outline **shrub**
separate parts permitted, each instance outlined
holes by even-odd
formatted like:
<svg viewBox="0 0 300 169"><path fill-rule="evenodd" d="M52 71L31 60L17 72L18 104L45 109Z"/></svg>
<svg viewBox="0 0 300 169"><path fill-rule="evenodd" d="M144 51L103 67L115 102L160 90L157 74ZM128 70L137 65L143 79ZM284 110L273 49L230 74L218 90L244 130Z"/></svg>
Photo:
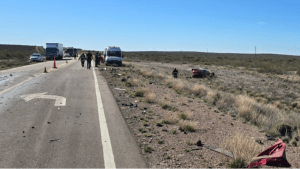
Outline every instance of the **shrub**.
<svg viewBox="0 0 300 169"><path fill-rule="evenodd" d="M166 117L166 122L167 120L169 124L174 124L178 122L179 121L179 117L177 113L170 113L170 111Z"/></svg>
<svg viewBox="0 0 300 169"><path fill-rule="evenodd" d="M136 97L143 97L144 96L144 92L140 90L138 91L136 91L134 95Z"/></svg>
<svg viewBox="0 0 300 169"><path fill-rule="evenodd" d="M245 159L246 162L249 163L253 157L256 157L259 153L263 151L263 147L260 145L256 143L255 139L248 136L247 135L238 133L234 136L230 138L225 142L225 147L223 148L233 153L237 157L242 157L240 158Z"/></svg>
<svg viewBox="0 0 300 169"><path fill-rule="evenodd" d="M226 166L229 168L246 168L247 166L247 164L245 160L241 158L237 158L233 160Z"/></svg>
<svg viewBox="0 0 300 169"><path fill-rule="evenodd" d="M164 144L164 141L162 140L157 140L158 144Z"/></svg>
<svg viewBox="0 0 300 169"><path fill-rule="evenodd" d="M174 130L171 130L171 134L176 134L177 130L176 129L172 129Z"/></svg>
<svg viewBox="0 0 300 169"><path fill-rule="evenodd" d="M200 96L201 97L206 95L208 91L208 88L203 85L196 84L190 89L190 93L196 95L196 96Z"/></svg>
<svg viewBox="0 0 300 169"><path fill-rule="evenodd" d="M173 80L173 87L177 92L182 91L185 87L185 85L183 81L182 80L176 79L177 80Z"/></svg>
<svg viewBox="0 0 300 169"><path fill-rule="evenodd" d="M160 106L164 109L171 110L173 108L167 104L163 104Z"/></svg>
<svg viewBox="0 0 300 169"><path fill-rule="evenodd" d="M195 129L196 123L191 121L181 120L179 122L180 130L187 132L195 132Z"/></svg>
<svg viewBox="0 0 300 169"><path fill-rule="evenodd" d="M187 119L187 115L183 113L179 115L180 119L186 120Z"/></svg>
<svg viewBox="0 0 300 169"><path fill-rule="evenodd" d="M155 101L156 97L155 93L151 92L149 92L145 94L145 101L149 103L153 103Z"/></svg>
<svg viewBox="0 0 300 169"><path fill-rule="evenodd" d="M143 128L139 128L138 130L142 133L148 133L146 132L148 131Z"/></svg>
<svg viewBox="0 0 300 169"><path fill-rule="evenodd" d="M155 150L153 148L149 146L145 146L144 148L144 152L146 153L150 153Z"/></svg>

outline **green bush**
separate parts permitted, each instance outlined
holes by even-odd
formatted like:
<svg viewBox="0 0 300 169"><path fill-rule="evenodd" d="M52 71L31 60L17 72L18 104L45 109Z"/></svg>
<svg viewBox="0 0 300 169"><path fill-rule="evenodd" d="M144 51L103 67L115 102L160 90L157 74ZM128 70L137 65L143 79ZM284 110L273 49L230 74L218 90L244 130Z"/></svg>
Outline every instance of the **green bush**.
<svg viewBox="0 0 300 169"><path fill-rule="evenodd" d="M136 97L143 97L144 96L144 92L142 91L136 91L134 95Z"/></svg>
<svg viewBox="0 0 300 169"><path fill-rule="evenodd" d="M246 168L247 166L247 164L245 160L241 158L237 158L235 159L228 164L227 167L230 168Z"/></svg>
<svg viewBox="0 0 300 169"><path fill-rule="evenodd" d="M180 119L186 120L187 119L187 115L183 113L179 115Z"/></svg>
<svg viewBox="0 0 300 169"><path fill-rule="evenodd" d="M145 146L144 148L144 152L146 153L150 153L155 150L153 148L149 146Z"/></svg>

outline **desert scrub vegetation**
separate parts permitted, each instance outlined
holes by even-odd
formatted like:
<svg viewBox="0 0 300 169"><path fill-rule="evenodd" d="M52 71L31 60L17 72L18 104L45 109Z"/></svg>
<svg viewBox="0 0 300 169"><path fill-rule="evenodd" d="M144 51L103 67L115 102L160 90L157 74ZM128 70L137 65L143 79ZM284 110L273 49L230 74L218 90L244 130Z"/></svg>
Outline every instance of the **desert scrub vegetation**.
<svg viewBox="0 0 300 169"><path fill-rule="evenodd" d="M234 155L234 159L231 165L244 164L244 163L249 164L251 161L253 157L255 157L264 150L264 147L263 147L255 142L255 139L250 137L245 134L237 133L236 135L230 138L225 142L224 149L225 149L233 153ZM229 168L233 168L235 167L231 167Z"/></svg>
<svg viewBox="0 0 300 169"><path fill-rule="evenodd" d="M31 63L29 59L30 55L33 53L37 53L37 48L39 49L41 54L44 54L44 48L42 47L31 46L15 45L0 45L0 70L10 68L26 65L30 64Z"/></svg>
<svg viewBox="0 0 300 169"><path fill-rule="evenodd" d="M124 57L124 61L151 61L165 63L189 64L200 65L209 65L211 64L219 66L224 66L243 67L247 69L252 69L263 73L280 74L284 74L290 71L295 71L299 70L300 61L299 57L289 55L269 54L244 54L222 53L217 53L195 52L158 52L151 51L147 52L123 52Z"/></svg>
<svg viewBox="0 0 300 169"><path fill-rule="evenodd" d="M232 117L237 118L244 119L245 121L257 126L262 129L266 132L275 136L282 136L276 127L280 124L285 124L291 126L295 132L299 125L300 120L300 116L296 112L292 111L287 112L276 107L271 102L267 102L264 98L265 97L272 101L272 96L268 96L262 92L254 94L258 97L255 99L250 97L244 94L238 94L226 92L226 90L222 91L216 90L206 86L202 84L192 83L187 80L179 79L174 79L167 75L162 78L160 74L160 80L164 82L165 85L170 87L174 89L177 93L188 96L192 95L201 98L206 102L211 105L216 107L223 112L231 115ZM179 120L170 115L165 119L169 122L174 123L178 123L178 121L184 117L179 117ZM163 109L171 111L173 107L166 103L159 103ZM298 95L292 92L285 94L285 95L293 99L297 99ZM292 108L297 109L298 107L298 101L289 103ZM157 73L152 73L152 78L156 78Z"/></svg>
<svg viewBox="0 0 300 169"><path fill-rule="evenodd" d="M129 78L127 81L126 79L125 86L130 87L138 87L140 83L138 79Z"/></svg>
<svg viewBox="0 0 300 169"><path fill-rule="evenodd" d="M180 128L180 130L187 132L195 132L196 130L195 131L196 126L196 122L188 120L180 120L178 123L178 124Z"/></svg>

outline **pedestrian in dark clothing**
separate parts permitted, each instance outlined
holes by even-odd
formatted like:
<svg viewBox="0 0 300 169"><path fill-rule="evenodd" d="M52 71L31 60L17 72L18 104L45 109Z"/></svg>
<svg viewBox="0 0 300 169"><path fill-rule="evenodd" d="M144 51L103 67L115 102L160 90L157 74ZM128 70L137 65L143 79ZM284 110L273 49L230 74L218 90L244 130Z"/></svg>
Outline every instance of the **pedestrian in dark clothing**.
<svg viewBox="0 0 300 169"><path fill-rule="evenodd" d="M100 59L99 56L100 58L99 53L98 51L95 56L95 67L99 67L97 65L99 64L100 66L100 61L99 63Z"/></svg>
<svg viewBox="0 0 300 169"><path fill-rule="evenodd" d="M83 52L81 56L80 56L78 60L81 60L81 64L83 68L84 67L84 63L86 59L84 54Z"/></svg>
<svg viewBox="0 0 300 169"><path fill-rule="evenodd" d="M90 50L87 55L87 69L90 69L91 65L92 55L90 52Z"/></svg>
<svg viewBox="0 0 300 169"><path fill-rule="evenodd" d="M175 79L176 77L177 79L178 72L179 71L175 69L177 68L175 68L172 73Z"/></svg>

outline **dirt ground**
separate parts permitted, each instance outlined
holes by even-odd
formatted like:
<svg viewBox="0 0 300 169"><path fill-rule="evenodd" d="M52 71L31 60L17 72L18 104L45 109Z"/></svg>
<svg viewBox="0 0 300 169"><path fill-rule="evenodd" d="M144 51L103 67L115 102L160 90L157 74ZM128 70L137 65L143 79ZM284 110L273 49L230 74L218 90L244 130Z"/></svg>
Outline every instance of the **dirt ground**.
<svg viewBox="0 0 300 169"><path fill-rule="evenodd" d="M133 134L145 158L149 168L226 168L228 163L232 161L232 159L202 146L197 146L200 140L202 144L217 147L223 147L226 141L238 133L245 133L246 135L262 142L262 147L266 148L274 144L278 139L272 140L268 140L265 133L261 132L258 128L226 113L220 111L215 107L209 105L201 99L193 96L194 95L186 96L174 91L158 79L144 77L136 70L139 68L155 71L159 73L170 75L174 67L178 69L184 79L190 71L192 65L182 64L178 65L153 62L140 62L136 63L129 63L134 66L115 67L100 65L101 74L105 77L125 119ZM195 132L182 132L177 124L167 124L163 122L169 115L178 113L188 113L195 124ZM294 169L300 167L298 147L288 145L286 151L287 159ZM144 97L137 97L132 95L142 87L149 89L156 94L155 101L151 103L146 102ZM214 72L219 75L219 81L222 81L224 72L229 70L226 68L215 68ZM130 87L126 86L126 80L131 79L137 79L139 85ZM161 105L163 103L167 104L173 108L172 110L163 109ZM198 83L199 81L192 79L194 83ZM292 89L297 89L297 87L292 87ZM256 82L262 82L260 79ZM238 80L234 78L232 81Z"/></svg>

